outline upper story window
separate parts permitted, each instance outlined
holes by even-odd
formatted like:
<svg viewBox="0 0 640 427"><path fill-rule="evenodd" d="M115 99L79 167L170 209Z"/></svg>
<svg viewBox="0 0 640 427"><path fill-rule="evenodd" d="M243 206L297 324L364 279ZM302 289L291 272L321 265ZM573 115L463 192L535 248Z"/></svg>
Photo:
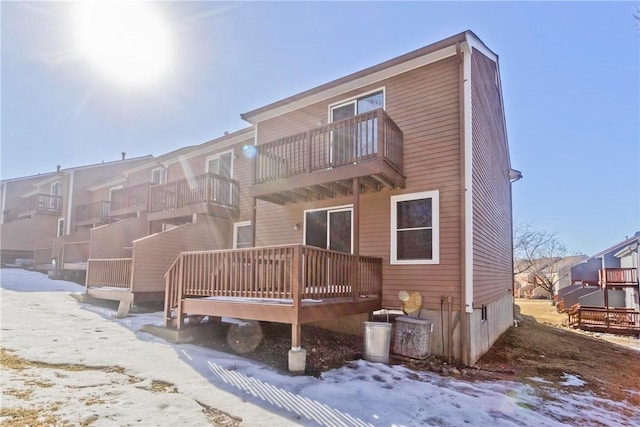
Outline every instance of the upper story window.
<svg viewBox="0 0 640 427"><path fill-rule="evenodd" d="M151 182L154 184L165 184L167 181L167 170L164 168L157 168L152 170Z"/></svg>
<svg viewBox="0 0 640 427"><path fill-rule="evenodd" d="M230 152L221 153L214 156L211 156L206 159L206 172L220 175L226 178L232 178L233 168L233 151L228 151Z"/></svg>
<svg viewBox="0 0 640 427"><path fill-rule="evenodd" d="M384 90L381 89L354 99L331 106L330 107L330 121L334 122L367 112L382 108L384 108Z"/></svg>
<svg viewBox="0 0 640 427"><path fill-rule="evenodd" d="M391 264L439 264L439 191L427 191L416 193L391 196Z"/></svg>
<svg viewBox="0 0 640 427"><path fill-rule="evenodd" d="M60 181L57 181L51 184L50 193L53 196L60 196L61 192L61 185Z"/></svg>

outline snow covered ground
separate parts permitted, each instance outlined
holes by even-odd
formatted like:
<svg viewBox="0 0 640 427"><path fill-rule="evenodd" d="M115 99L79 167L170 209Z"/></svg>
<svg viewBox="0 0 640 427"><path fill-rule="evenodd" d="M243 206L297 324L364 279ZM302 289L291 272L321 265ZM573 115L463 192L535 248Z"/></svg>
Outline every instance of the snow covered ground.
<svg viewBox="0 0 640 427"><path fill-rule="evenodd" d="M32 367L34 378L48 386L38 387L27 401L17 392L6 393L27 380L30 370L20 371L2 368L2 408L17 408L34 406L50 408L58 419L76 424L89 420L95 425L206 425L210 422L202 410L203 406L216 408L242 421L245 426L317 425L328 426L473 426L640 425L640 409L624 403L605 400L580 389L585 383L578 377L567 375L561 383L545 390L543 380L538 388L515 382L468 382L427 372L415 372L405 368L360 360L344 367L326 372L319 378L288 375L240 357L188 344L174 345L139 330L145 324L162 324L162 313L133 314L125 319L115 319L115 312L107 308L78 303L69 293L83 291L83 287L69 282L53 281L40 274L16 269L2 269L0 273L2 316L1 347L24 359L52 364L76 364L92 368L81 372Z"/></svg>

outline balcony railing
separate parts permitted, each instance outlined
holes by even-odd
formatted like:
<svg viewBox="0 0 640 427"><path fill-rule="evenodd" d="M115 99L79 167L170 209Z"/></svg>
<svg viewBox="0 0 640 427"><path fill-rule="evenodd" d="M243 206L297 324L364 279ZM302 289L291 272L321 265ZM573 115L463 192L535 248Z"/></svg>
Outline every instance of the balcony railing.
<svg viewBox="0 0 640 427"><path fill-rule="evenodd" d="M149 212L159 212L191 206L204 204L213 205L237 209L239 204L239 186L237 181L212 173L208 173L191 178L152 186L149 188Z"/></svg>
<svg viewBox="0 0 640 427"><path fill-rule="evenodd" d="M151 184L147 183L141 184L112 191L110 209L113 212L124 209L130 208L138 210L145 210L147 206L148 196L148 191Z"/></svg>
<svg viewBox="0 0 640 427"><path fill-rule="evenodd" d="M92 221L99 222L104 220L109 219L109 209L110 201L98 201L87 204L77 206L76 211L76 222L87 222Z"/></svg>
<svg viewBox="0 0 640 427"><path fill-rule="evenodd" d="M5 211L5 220L10 221L34 214L59 215L62 210L62 196L58 196L47 194L36 194L20 200L21 201L18 207Z"/></svg>
<svg viewBox="0 0 640 427"><path fill-rule="evenodd" d="M87 288L94 287L106 287L122 289L130 289L132 269L132 258L118 258L114 259L88 259L86 282Z"/></svg>
<svg viewBox="0 0 640 427"><path fill-rule="evenodd" d="M403 170L403 133L383 109L379 109L312 129L305 132L286 137L257 146L257 153L254 171L254 184L262 184L284 179L298 175L377 160L385 160L399 172Z"/></svg>
<svg viewBox="0 0 640 427"><path fill-rule="evenodd" d="M601 286L613 286L638 285L637 268L605 268L599 270L599 282Z"/></svg>
<svg viewBox="0 0 640 427"><path fill-rule="evenodd" d="M589 330L590 329L618 333L633 333L635 336L640 330L640 313L631 308L620 308L590 307L574 305L568 313L570 326L576 327Z"/></svg>

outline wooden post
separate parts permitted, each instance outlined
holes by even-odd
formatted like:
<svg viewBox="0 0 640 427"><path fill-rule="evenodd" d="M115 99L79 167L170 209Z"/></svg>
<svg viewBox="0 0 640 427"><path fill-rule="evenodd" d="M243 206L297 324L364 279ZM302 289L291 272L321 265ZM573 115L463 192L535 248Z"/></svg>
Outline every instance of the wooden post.
<svg viewBox="0 0 640 427"><path fill-rule="evenodd" d="M353 289L353 298L357 301L360 297L360 255L359 251L360 231L360 191L358 178L357 177L353 179L353 237L353 251L356 261L354 272Z"/></svg>
<svg viewBox="0 0 640 427"><path fill-rule="evenodd" d="M606 284L604 286L604 291L605 311L605 325L608 331L610 325L609 312L608 290L608 288Z"/></svg>
<svg viewBox="0 0 640 427"><path fill-rule="evenodd" d="M184 320L184 316L182 312L182 297L183 293L184 263L184 258L182 254L179 255L178 275L177 286L178 286L177 293L177 300L176 317L177 323L176 327L179 331L182 328Z"/></svg>
<svg viewBox="0 0 640 427"><path fill-rule="evenodd" d="M307 147L307 152L305 168L305 173L311 173L312 171L312 154L314 150L314 148L312 144L312 137L311 130L309 130L306 134L307 142L308 143L303 145Z"/></svg>
<svg viewBox="0 0 640 427"><path fill-rule="evenodd" d="M377 158L381 159L385 157L386 147L387 143L384 132L384 112L381 108L377 112L377 127L376 136L378 143L378 148Z"/></svg>
<svg viewBox="0 0 640 427"><path fill-rule="evenodd" d="M254 247L256 246L256 228L257 206L257 202L255 197L252 198L251 219L251 229L252 235L251 242L251 246Z"/></svg>
<svg viewBox="0 0 640 427"><path fill-rule="evenodd" d="M302 300L301 296L302 276L302 249L301 245L294 245L291 263L291 280L292 288L293 312L294 319L291 325L292 329L292 349L301 348L301 330L300 317Z"/></svg>

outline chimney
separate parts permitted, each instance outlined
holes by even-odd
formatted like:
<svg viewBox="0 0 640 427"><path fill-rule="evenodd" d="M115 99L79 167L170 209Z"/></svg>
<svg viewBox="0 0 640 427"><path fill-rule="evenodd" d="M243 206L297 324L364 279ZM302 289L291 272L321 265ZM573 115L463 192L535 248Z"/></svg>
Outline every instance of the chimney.
<svg viewBox="0 0 640 427"><path fill-rule="evenodd" d="M121 152L122 159L120 160L125 160L126 154L126 152Z"/></svg>
<svg viewBox="0 0 640 427"><path fill-rule="evenodd" d="M57 165L57 173L60 173L61 169L61 165Z"/></svg>

